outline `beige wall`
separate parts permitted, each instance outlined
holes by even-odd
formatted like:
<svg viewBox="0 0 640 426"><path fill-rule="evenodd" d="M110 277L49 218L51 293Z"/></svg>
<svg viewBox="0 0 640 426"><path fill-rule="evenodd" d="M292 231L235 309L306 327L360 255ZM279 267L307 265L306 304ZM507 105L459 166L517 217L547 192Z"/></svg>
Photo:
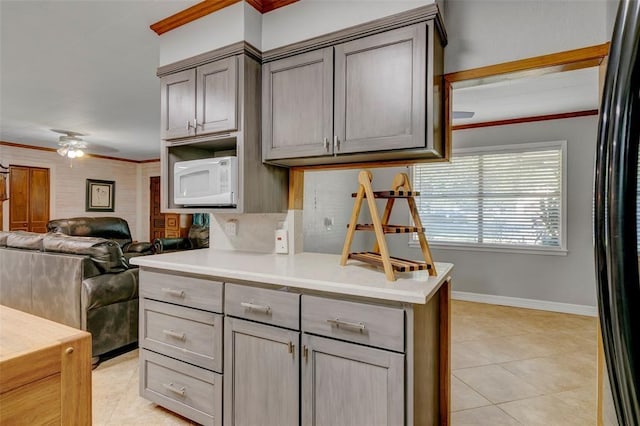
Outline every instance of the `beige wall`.
<svg viewBox="0 0 640 426"><path fill-rule="evenodd" d="M159 162L138 164L129 162L88 157L74 160L71 168L69 160L61 157L54 152L0 145L0 162L4 165L17 165L49 168L51 184L50 193L50 219L80 216L114 216L121 217L128 221L134 240L144 241L148 237L149 217L148 195L149 189L149 176L159 175ZM85 212L86 179L112 180L116 182L115 212ZM4 203L4 229L8 229L10 200Z"/></svg>

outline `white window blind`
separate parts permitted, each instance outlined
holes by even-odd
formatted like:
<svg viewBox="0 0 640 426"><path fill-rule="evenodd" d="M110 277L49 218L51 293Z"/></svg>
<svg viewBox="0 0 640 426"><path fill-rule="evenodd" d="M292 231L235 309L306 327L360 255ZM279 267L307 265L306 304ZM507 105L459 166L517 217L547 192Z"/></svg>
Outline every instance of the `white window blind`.
<svg viewBox="0 0 640 426"><path fill-rule="evenodd" d="M432 163L414 166L414 188L422 193L416 200L420 216L426 229L426 234L429 242L465 245L563 249L563 169L563 142L552 144L528 144L506 149L502 147L491 148L480 151L454 153L450 163Z"/></svg>

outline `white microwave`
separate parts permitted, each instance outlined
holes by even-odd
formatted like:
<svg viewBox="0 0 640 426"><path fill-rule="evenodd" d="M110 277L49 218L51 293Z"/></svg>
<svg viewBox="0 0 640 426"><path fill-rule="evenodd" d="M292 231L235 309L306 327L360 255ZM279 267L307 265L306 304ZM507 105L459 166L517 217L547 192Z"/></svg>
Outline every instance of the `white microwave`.
<svg viewBox="0 0 640 426"><path fill-rule="evenodd" d="M237 205L238 184L237 157L233 156L228 156L177 162L174 165L174 203L178 205L231 207Z"/></svg>

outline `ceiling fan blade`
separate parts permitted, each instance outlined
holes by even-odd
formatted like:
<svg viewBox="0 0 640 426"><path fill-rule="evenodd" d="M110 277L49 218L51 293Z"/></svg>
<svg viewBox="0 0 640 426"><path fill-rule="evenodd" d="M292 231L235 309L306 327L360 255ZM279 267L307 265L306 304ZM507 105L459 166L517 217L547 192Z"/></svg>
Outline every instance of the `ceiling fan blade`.
<svg viewBox="0 0 640 426"><path fill-rule="evenodd" d="M78 132L60 129L50 129L51 131L62 134L67 136L72 137L77 136L75 137L83 136L87 136L87 134Z"/></svg>
<svg viewBox="0 0 640 426"><path fill-rule="evenodd" d="M471 111L453 111L453 119L459 119L468 118L472 118L475 114L475 112Z"/></svg>

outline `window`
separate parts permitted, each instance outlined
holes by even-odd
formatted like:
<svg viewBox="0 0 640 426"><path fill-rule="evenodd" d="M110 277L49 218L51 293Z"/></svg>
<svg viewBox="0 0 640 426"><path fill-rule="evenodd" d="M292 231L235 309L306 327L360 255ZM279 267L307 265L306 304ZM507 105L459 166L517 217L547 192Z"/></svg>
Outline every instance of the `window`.
<svg viewBox="0 0 640 426"><path fill-rule="evenodd" d="M413 173L414 189L422 193L416 200L429 243L490 249L520 249L565 252L564 223L564 153L567 142L551 142L455 151L450 163L435 163L416 165Z"/></svg>

